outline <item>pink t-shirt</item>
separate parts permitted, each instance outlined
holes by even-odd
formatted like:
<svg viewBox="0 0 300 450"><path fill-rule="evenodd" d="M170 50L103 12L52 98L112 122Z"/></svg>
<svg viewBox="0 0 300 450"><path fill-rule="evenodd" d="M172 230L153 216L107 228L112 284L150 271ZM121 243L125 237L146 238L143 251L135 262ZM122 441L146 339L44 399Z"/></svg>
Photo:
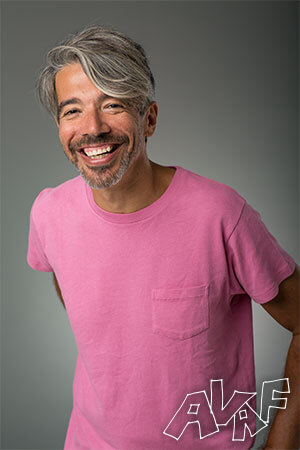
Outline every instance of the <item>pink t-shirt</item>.
<svg viewBox="0 0 300 450"><path fill-rule="evenodd" d="M295 263L292 257L282 249L263 223L259 214L231 187L177 166L169 166L177 168L172 181L161 197L149 206L129 214L111 213L100 208L94 201L90 187L78 176L56 187L43 189L35 200L31 212L27 262L34 270L54 271L58 280L78 349L78 354L73 385L73 407L65 442L64 450L132 450L249 449L254 441L245 427L245 413L222 411L218 388L211 397L211 380L222 380L224 392L223 407L235 391L255 392L251 298L258 303L267 302L277 295L279 283L294 272ZM249 408L255 406L254 397L247 402L248 426L254 426L255 420ZM240 439L245 431L245 440Z"/></svg>

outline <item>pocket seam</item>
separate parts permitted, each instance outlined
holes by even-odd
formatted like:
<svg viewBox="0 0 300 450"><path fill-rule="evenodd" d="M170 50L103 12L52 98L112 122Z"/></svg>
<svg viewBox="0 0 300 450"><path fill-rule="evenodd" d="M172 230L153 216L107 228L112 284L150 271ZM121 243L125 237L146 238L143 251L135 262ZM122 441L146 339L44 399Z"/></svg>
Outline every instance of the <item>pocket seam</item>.
<svg viewBox="0 0 300 450"><path fill-rule="evenodd" d="M155 334L179 340L187 339L197 335L208 329L210 326L210 316L209 293L209 284L202 285L178 288L153 288L151 296L152 298L152 332ZM173 303L191 302L191 308L193 305L192 301L200 297L203 297L203 309L204 313L203 320L196 326L191 324L189 328L176 331L169 329L164 328L164 325L159 325L159 315L155 311L154 305L163 302L169 302Z"/></svg>

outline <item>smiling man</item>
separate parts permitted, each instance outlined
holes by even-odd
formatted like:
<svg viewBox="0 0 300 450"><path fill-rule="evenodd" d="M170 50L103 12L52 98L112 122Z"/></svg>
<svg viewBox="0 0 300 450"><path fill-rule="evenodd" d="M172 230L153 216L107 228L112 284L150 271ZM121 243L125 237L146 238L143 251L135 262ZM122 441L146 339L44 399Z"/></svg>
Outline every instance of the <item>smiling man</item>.
<svg viewBox="0 0 300 450"><path fill-rule="evenodd" d="M59 297L66 309L76 341L78 352L73 388L74 402L64 446L65 450L100 449L141 450L250 448L254 440L255 415L249 413L256 404L250 398L248 411L227 416L226 426L217 422L207 401L208 414L204 413L204 403L194 404L175 422L180 439L165 431L171 419L189 393L209 392L211 380L223 380L225 398L229 399L234 391L255 392L251 298L262 305L279 323L291 331L292 335L285 376L289 378L291 390L287 408L278 412L266 444L272 448L295 448L299 443L299 269L292 257L281 247L262 222L259 214L233 188L177 166L162 166L148 159L146 148L147 140L155 132L158 110L154 97L154 80L143 48L122 33L99 27L92 27L70 37L49 52L46 66L39 78L38 89L41 101L55 119L64 153L80 172L78 176L54 188L43 188L32 205L27 262L33 269L52 272ZM235 439L233 423L246 432L243 439Z"/></svg>
<svg viewBox="0 0 300 450"><path fill-rule="evenodd" d="M58 72L55 81L56 92L58 104L58 114L56 120L59 130L60 139L66 155L77 168L86 182L92 189L94 200L106 210L125 213L137 210L151 203L166 189L174 172L174 168L166 168L151 162L147 157L145 149L147 137L151 136L155 130L158 107L156 103L152 101L144 115L127 100L102 93L92 82L78 62L67 65Z"/></svg>

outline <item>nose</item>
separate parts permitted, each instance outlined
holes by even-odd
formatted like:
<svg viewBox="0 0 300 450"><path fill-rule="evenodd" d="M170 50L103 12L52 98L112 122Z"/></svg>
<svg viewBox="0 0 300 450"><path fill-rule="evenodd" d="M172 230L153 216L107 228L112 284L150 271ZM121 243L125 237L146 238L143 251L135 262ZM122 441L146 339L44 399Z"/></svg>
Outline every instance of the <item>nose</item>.
<svg viewBox="0 0 300 450"><path fill-rule="evenodd" d="M89 135L98 135L103 133L107 133L111 132L111 129L105 118L105 114L95 107L91 108L84 116L81 126L81 132L82 136Z"/></svg>

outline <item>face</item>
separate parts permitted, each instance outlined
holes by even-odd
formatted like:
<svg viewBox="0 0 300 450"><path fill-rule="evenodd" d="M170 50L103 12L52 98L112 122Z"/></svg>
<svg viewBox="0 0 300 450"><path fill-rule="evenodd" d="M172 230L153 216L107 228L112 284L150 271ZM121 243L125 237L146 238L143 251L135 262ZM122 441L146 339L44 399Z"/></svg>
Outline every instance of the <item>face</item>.
<svg viewBox="0 0 300 450"><path fill-rule="evenodd" d="M114 185L120 181L129 168L145 159L145 137L153 135L155 129L157 112L157 105L153 102L142 117L135 109L129 107L120 99L108 96L102 92L92 83L83 70L80 64L73 63L60 70L56 76L55 85L59 108L59 118L57 122L59 129L59 137L67 157L75 166L89 186L95 189L107 188Z"/></svg>

